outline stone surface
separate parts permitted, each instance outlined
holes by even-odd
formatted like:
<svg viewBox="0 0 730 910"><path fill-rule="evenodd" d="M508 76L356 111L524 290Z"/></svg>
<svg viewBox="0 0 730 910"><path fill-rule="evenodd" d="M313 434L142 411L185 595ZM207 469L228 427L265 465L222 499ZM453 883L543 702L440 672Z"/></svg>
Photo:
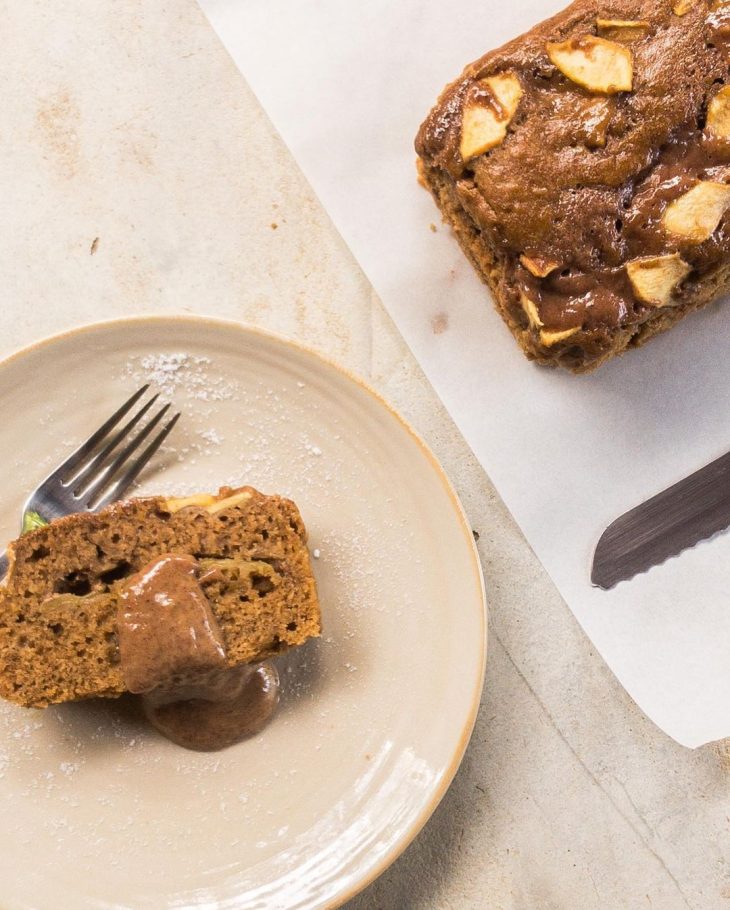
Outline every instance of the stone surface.
<svg viewBox="0 0 730 910"><path fill-rule="evenodd" d="M713 745L691 752L673 743L642 716L592 649L424 378L358 267L193 0L75 0L26 0L2 4L4 41L0 69L4 129L0 133L0 197L5 229L0 251L5 317L0 349L2 355L40 337L100 318L155 312L194 312L253 322L313 345L366 377L418 428L452 477L475 530L489 590L490 640L487 677L476 730L457 778L430 822L406 852L381 878L348 904L348 910L403 910L656 908L730 908L730 752Z"/></svg>

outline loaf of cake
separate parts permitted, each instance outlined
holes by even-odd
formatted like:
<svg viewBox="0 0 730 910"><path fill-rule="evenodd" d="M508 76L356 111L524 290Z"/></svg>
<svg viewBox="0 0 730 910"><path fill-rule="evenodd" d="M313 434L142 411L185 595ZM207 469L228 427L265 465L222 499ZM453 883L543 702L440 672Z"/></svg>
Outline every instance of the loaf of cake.
<svg viewBox="0 0 730 910"><path fill-rule="evenodd" d="M9 548L10 567L0 594L0 696L24 706L43 707L50 704L96 696L115 697L130 689L120 657L119 621L126 585L163 555L169 564L180 563L186 572L195 575L222 639L221 655L228 667L258 661L298 645L320 632L320 611L306 543L306 531L295 503L278 496L266 496L249 487L183 498L147 497L116 503L95 514L85 513L68 516L20 536Z"/></svg>
<svg viewBox="0 0 730 910"><path fill-rule="evenodd" d="M638 346L730 288L730 3L695 0L579 0L559 14L472 64L443 92L415 139L421 177L481 278L489 285L498 311L530 359L582 373L629 349Z"/></svg>

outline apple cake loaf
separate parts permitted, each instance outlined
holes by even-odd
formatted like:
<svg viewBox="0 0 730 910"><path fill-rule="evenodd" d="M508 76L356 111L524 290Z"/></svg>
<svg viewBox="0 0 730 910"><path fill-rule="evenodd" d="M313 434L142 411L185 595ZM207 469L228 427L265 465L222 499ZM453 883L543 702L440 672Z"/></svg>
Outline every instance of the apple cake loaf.
<svg viewBox="0 0 730 910"><path fill-rule="evenodd" d="M136 677L190 667L190 657L232 667L261 660L320 635L320 610L306 542L306 531L296 504L280 496L265 496L249 486L183 498L147 497L116 503L95 514L83 513L68 516L20 536L9 548L10 567L0 594L0 696L22 705L37 707L95 696L116 697L127 691L144 692L148 686L131 682L131 667ZM124 601L131 588L134 594L147 596L146 607L166 620L152 630L155 667L146 666L133 651L140 620ZM120 633L125 630L132 660L125 663ZM193 648L204 638L214 643L207 654ZM189 608L209 612L176 617L176 610ZM150 587L152 577L165 580L161 587ZM219 639L210 637L212 624Z"/></svg>
<svg viewBox="0 0 730 910"><path fill-rule="evenodd" d="M659 333L722 293L730 283L730 39L730 3L698 0L579 0L559 14L467 67L459 78L445 89L416 137L420 175L474 267L492 291L496 307L530 359L583 373Z"/></svg>

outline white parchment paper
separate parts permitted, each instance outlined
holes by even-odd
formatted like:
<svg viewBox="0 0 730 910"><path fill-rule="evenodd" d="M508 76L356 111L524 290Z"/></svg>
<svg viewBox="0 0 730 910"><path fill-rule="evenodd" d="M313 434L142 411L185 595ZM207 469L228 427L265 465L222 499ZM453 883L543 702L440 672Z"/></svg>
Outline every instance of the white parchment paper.
<svg viewBox="0 0 730 910"><path fill-rule="evenodd" d="M725 452L730 446L730 305L714 305L647 346L583 378L541 369L525 361L446 227L442 227L430 196L416 184L413 140L418 127L440 91L467 63L559 9L562 4L528 0L508 4L469 0L453 5L427 0L201 0L201 5L356 256L433 384L587 634L636 702L667 733L690 748L730 734L730 534L721 535L606 593L590 587L589 570L593 548L606 525L621 513Z"/></svg>

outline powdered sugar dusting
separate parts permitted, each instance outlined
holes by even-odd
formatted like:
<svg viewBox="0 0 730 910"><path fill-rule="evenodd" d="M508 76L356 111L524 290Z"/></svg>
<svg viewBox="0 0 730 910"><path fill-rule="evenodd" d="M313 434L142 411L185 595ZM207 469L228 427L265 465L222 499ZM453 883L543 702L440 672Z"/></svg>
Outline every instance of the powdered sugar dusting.
<svg viewBox="0 0 730 910"><path fill-rule="evenodd" d="M200 437L206 442L212 445L220 445L224 441L224 437L219 434L214 428L202 431L199 431Z"/></svg>
<svg viewBox="0 0 730 910"><path fill-rule="evenodd" d="M238 388L237 383L208 370L212 360L206 356L194 355L184 352L170 353L150 354L130 359L126 370L127 376L139 384L148 382L168 398L173 398L176 393L183 392L189 397L202 401L225 401L234 397Z"/></svg>

